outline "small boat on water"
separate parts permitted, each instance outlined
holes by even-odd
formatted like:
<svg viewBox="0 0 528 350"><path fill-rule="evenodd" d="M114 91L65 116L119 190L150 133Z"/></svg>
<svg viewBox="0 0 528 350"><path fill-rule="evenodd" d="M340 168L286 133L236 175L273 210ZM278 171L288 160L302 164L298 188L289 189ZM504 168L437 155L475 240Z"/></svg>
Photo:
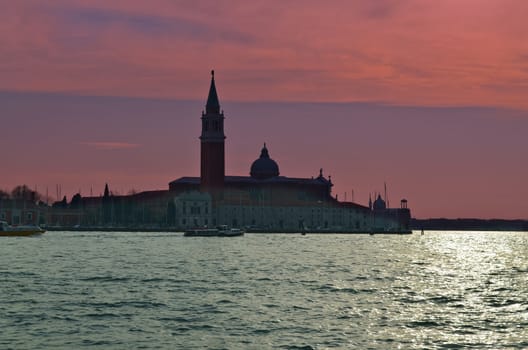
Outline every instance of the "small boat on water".
<svg viewBox="0 0 528 350"><path fill-rule="evenodd" d="M4 221L0 221L0 236L29 236L42 234L46 231L38 226L34 225L30 225L12 226L8 224L8 223Z"/></svg>
<svg viewBox="0 0 528 350"><path fill-rule="evenodd" d="M190 229L184 232L184 236L189 237L230 237L243 236L245 232L244 230L236 228L230 228L226 225L221 225L215 228L198 228Z"/></svg>

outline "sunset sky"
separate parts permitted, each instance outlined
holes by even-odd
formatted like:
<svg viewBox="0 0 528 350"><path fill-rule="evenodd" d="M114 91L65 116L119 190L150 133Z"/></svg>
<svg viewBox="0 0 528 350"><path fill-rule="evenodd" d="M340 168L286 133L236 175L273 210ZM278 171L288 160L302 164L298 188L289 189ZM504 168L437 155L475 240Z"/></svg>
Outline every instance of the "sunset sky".
<svg viewBox="0 0 528 350"><path fill-rule="evenodd" d="M367 205L369 192L382 191L386 181L391 206L399 205L400 198L407 198L414 217L528 218L528 0L378 0L374 1L332 0L231 1L119 0L0 0L0 156L1 162L0 189L9 190L22 183L55 197L57 183L68 198L80 190L82 195L100 194L106 182L117 193L168 188L169 182L181 176L199 176L199 148L200 118L210 84L210 70L214 68L219 98L226 117L226 171L228 175L248 175L251 162L257 158L265 141L283 176L316 177L321 166L334 182L334 195L350 200L352 191L356 202Z"/></svg>

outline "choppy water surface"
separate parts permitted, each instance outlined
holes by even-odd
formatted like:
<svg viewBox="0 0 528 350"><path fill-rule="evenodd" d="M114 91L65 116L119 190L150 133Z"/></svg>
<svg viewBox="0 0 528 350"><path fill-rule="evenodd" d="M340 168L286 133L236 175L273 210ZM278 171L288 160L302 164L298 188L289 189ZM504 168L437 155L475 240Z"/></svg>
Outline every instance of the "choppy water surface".
<svg viewBox="0 0 528 350"><path fill-rule="evenodd" d="M78 348L153 349L202 348L229 349L315 349L340 348L385 349L528 348L528 233L469 232L459 233L426 232L422 237L418 232L410 236L368 235L265 235L251 234L235 238L193 238L171 233L98 233L49 232L39 238L0 238L0 349L71 349Z"/></svg>

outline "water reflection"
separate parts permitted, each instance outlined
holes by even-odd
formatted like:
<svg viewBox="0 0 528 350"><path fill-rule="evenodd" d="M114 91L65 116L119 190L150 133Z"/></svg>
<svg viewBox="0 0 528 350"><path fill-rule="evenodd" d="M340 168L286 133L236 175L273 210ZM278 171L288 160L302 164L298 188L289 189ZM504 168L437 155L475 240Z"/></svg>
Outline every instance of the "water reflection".
<svg viewBox="0 0 528 350"><path fill-rule="evenodd" d="M417 339L432 346L442 344L446 346L455 344L466 347L492 347L497 344L502 343L512 347L522 348L527 345L524 339L527 333L519 327L527 325L526 320L527 299L523 292L527 286L526 275L519 272L519 266L525 266L526 258L521 247L526 244L526 238L517 233L503 233L477 232L449 233L431 232L421 238L424 251L422 255L421 273L409 277L417 294L411 299L419 307L411 307L408 314L412 321L405 324L414 333L418 327ZM436 339L435 343L426 339Z"/></svg>

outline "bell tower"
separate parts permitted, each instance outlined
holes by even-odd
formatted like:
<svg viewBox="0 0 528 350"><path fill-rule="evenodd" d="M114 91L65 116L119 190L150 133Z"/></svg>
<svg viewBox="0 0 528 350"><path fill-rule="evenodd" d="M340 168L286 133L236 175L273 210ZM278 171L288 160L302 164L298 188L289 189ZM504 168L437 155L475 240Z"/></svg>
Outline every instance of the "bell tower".
<svg viewBox="0 0 528 350"><path fill-rule="evenodd" d="M214 70L211 73L211 81L208 98L206 104L205 112L202 112L202 129L200 138L201 142L201 181L200 183L201 189L205 191L218 189L223 187L225 172L225 153L224 116L220 109L219 101L215 85Z"/></svg>

